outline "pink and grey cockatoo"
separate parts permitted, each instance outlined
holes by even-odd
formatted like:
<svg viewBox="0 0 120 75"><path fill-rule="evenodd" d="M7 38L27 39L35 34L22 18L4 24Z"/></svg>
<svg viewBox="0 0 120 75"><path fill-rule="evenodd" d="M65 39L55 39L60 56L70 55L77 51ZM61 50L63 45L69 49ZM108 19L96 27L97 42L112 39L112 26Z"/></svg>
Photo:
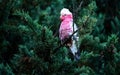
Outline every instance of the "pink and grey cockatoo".
<svg viewBox="0 0 120 75"><path fill-rule="evenodd" d="M75 23L73 23L73 16L71 12L70 13L69 9L65 8L63 8L60 13L60 17L61 23L59 31L59 35L60 39L62 42L66 40L64 39L68 39L73 33L75 31L78 29ZM67 41L66 45L69 47L71 52L76 59L79 59L78 51L79 52L77 45L79 38L76 32L71 38L69 41Z"/></svg>

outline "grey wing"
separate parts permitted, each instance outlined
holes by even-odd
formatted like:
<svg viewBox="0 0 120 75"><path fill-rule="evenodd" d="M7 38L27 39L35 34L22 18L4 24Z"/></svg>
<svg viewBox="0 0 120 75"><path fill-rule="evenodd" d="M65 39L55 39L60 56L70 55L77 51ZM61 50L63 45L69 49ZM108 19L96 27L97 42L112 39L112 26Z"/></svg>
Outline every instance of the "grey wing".
<svg viewBox="0 0 120 75"><path fill-rule="evenodd" d="M78 32L76 32L73 36L73 40L79 41L79 39ZM76 24L74 22L74 31L73 32L77 30L78 30L78 28Z"/></svg>

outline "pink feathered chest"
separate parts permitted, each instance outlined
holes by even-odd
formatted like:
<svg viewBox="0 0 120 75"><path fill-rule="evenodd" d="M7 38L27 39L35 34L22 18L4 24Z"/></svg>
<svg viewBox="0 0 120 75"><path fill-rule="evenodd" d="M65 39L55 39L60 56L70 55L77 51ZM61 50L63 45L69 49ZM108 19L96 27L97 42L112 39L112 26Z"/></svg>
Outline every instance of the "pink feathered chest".
<svg viewBox="0 0 120 75"><path fill-rule="evenodd" d="M73 24L72 20L66 20L62 21L60 26L59 35L60 39L63 40L66 38L68 38L73 31L72 22Z"/></svg>

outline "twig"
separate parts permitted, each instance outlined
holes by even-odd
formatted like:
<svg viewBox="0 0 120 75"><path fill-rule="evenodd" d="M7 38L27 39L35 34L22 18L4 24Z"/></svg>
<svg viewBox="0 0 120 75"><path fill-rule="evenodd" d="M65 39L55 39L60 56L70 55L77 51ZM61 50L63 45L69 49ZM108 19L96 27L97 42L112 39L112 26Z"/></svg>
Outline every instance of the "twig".
<svg viewBox="0 0 120 75"><path fill-rule="evenodd" d="M73 33L74 31L74 21L75 17L74 6L74 0L72 0L73 6L73 25L72 23L73 29Z"/></svg>
<svg viewBox="0 0 120 75"><path fill-rule="evenodd" d="M69 36L69 38L65 40L61 45L60 43L60 46L54 49L53 53L56 53L57 49L58 49L65 45L68 40L70 40L73 35L77 32L79 32L77 31L81 29L80 26L77 30L72 33L73 34ZM88 16L86 20L82 25L83 26L85 26L91 15L92 15L93 11L92 10L89 16Z"/></svg>
<svg viewBox="0 0 120 75"><path fill-rule="evenodd" d="M75 4L73 0L73 26L72 24L73 28L73 33L74 31L74 29L75 19L79 10L81 10L81 7L83 3L83 1L81 1L77 9L75 10L74 4ZM77 51L79 49L78 46L77 40L75 40L77 47Z"/></svg>
<svg viewBox="0 0 120 75"><path fill-rule="evenodd" d="M78 7L75 12L76 13L78 13L79 9L80 10L83 3L83 1L81 1Z"/></svg>

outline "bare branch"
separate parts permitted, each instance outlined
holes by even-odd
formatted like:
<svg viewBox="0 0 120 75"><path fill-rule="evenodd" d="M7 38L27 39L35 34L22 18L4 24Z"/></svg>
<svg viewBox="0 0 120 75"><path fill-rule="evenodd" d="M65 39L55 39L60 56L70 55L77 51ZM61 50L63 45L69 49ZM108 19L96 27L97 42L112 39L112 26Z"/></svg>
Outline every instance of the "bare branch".
<svg viewBox="0 0 120 75"><path fill-rule="evenodd" d="M80 10L83 3L83 1L81 1L78 7L75 12L76 13L78 13L79 9Z"/></svg>
<svg viewBox="0 0 120 75"><path fill-rule="evenodd" d="M73 28L73 33L74 31L74 29L75 19L79 10L80 10L83 3L83 1L81 1L77 9L75 10L74 4L75 4L73 0L73 26L72 24ZM78 48L78 44L76 39L75 41L77 46L77 50Z"/></svg>

